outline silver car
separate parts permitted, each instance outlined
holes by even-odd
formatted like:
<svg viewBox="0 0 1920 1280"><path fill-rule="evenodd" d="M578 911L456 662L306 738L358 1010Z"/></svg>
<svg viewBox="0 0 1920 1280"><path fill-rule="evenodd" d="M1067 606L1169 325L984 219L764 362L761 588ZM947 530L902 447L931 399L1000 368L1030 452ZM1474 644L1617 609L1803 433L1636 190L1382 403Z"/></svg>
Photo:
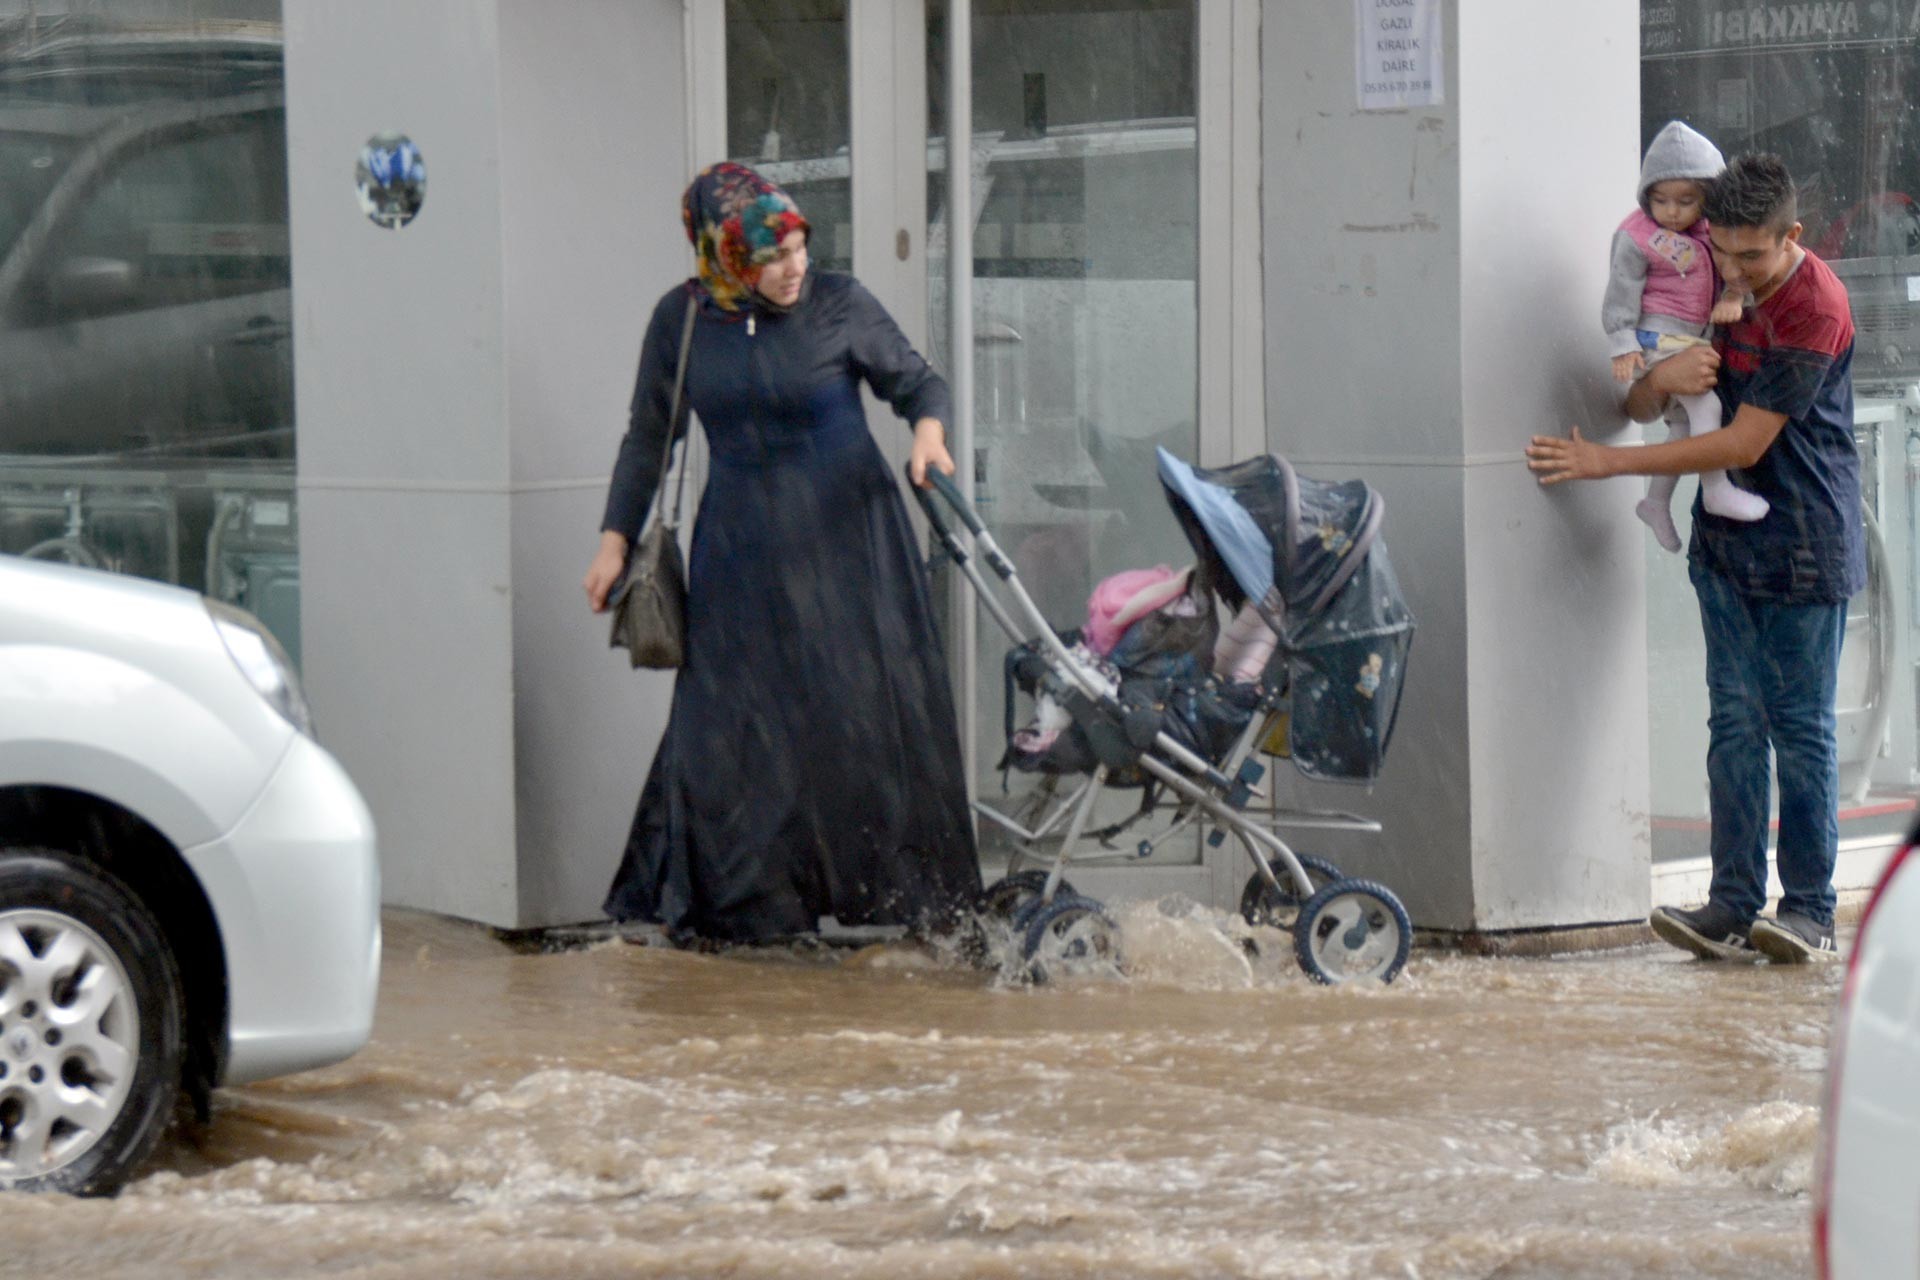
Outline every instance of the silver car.
<svg viewBox="0 0 1920 1280"><path fill-rule="evenodd" d="M1869 1280L1920 1276L1920 920L1920 828L1889 862L1868 902L1852 952L1832 1038L1815 1184L1814 1225L1816 1274L1823 1280Z"/></svg>
<svg viewBox="0 0 1920 1280"><path fill-rule="evenodd" d="M373 822L353 782L311 735L307 709L284 653L254 617L183 589L91 570L0 556L0 1188L103 1193L117 1189L152 1151L183 1096L206 1115L212 1088L326 1065L355 1053L371 1033L380 953L378 873Z"/></svg>

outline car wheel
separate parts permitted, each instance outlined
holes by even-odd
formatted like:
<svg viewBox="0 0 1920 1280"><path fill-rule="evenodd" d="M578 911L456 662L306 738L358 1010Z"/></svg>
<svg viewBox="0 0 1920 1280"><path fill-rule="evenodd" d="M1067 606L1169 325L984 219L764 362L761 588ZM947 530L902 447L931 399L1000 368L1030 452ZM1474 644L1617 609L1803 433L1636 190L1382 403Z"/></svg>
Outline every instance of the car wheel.
<svg viewBox="0 0 1920 1280"><path fill-rule="evenodd" d="M183 994L176 962L151 913L117 878L68 854L45 848L0 848L0 1188L111 1195L151 1152L171 1117L179 1089L183 1044Z"/></svg>

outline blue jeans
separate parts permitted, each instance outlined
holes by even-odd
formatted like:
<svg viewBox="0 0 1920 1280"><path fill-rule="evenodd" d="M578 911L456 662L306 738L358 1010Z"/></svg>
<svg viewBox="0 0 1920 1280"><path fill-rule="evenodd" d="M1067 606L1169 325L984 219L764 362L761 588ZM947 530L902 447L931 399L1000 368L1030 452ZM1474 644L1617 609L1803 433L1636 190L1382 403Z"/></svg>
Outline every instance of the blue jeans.
<svg viewBox="0 0 1920 1280"><path fill-rule="evenodd" d="M1690 560L1690 576L1699 601L1705 638L1710 740L1707 765L1711 819L1711 898L1751 921L1766 904L1771 747L1780 787L1777 866L1783 890L1778 909L1830 925L1836 904L1831 882L1838 840L1838 775L1835 704L1838 664L1845 624L1846 604L1781 605L1743 596L1724 578Z"/></svg>

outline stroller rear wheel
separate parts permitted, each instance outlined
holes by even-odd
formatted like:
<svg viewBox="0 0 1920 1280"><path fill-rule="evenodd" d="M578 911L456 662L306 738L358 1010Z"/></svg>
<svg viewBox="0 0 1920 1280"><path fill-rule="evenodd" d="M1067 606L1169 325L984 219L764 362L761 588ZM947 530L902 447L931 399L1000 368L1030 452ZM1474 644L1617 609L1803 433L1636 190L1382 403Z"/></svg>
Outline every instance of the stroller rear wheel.
<svg viewBox="0 0 1920 1280"><path fill-rule="evenodd" d="M1119 943L1119 928L1099 902L1077 895L1059 895L1032 914L1024 936L1023 952L1029 978L1037 984L1070 977L1124 977L1124 964Z"/></svg>
<svg viewBox="0 0 1920 1280"><path fill-rule="evenodd" d="M973 910L962 939L962 954L976 964L994 965L1024 940L1024 923L1021 916L1040 904L1048 873L1035 868L1003 877L984 888L973 900ZM1056 892L1055 901L1076 895L1073 886L1063 879Z"/></svg>
<svg viewBox="0 0 1920 1280"><path fill-rule="evenodd" d="M1003 877L982 890L975 903L978 914L1010 921L1043 893L1048 875L1045 870L1029 869ZM1056 898L1075 895L1074 887L1063 878L1056 892Z"/></svg>
<svg viewBox="0 0 1920 1280"><path fill-rule="evenodd" d="M1354 879L1337 879L1321 888L1304 904L1294 925L1295 953L1300 966L1315 982L1332 985L1365 978L1390 983L1403 967L1411 948L1412 928L1404 907L1390 890L1374 882Z"/></svg>
<svg viewBox="0 0 1920 1280"><path fill-rule="evenodd" d="M1257 871L1251 875L1244 889L1240 903L1240 913L1248 924L1291 930L1306 898L1301 895L1284 866L1278 859L1268 858L1281 887L1277 891ZM1342 878L1342 873L1334 864L1313 855L1295 853L1316 892L1327 884Z"/></svg>

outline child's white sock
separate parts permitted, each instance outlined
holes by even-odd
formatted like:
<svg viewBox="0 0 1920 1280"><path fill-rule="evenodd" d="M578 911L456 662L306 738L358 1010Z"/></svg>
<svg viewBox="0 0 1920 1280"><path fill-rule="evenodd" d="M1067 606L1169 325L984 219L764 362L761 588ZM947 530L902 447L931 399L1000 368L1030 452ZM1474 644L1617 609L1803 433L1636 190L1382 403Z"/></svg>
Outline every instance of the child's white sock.
<svg viewBox="0 0 1920 1280"><path fill-rule="evenodd" d="M1771 506L1764 498L1735 486L1723 470L1701 474L1702 504L1705 510L1717 516L1744 522L1757 521L1767 514Z"/></svg>
<svg viewBox="0 0 1920 1280"><path fill-rule="evenodd" d="M1711 514L1743 522L1758 521L1771 509L1765 499L1735 486L1723 470L1701 473L1702 507ZM1685 413L1688 434L1699 437L1724 428L1721 419L1722 410L1717 396L1711 392L1694 396L1676 397L1676 401ZM1676 430L1673 438L1678 438L1679 430L1676 422Z"/></svg>

